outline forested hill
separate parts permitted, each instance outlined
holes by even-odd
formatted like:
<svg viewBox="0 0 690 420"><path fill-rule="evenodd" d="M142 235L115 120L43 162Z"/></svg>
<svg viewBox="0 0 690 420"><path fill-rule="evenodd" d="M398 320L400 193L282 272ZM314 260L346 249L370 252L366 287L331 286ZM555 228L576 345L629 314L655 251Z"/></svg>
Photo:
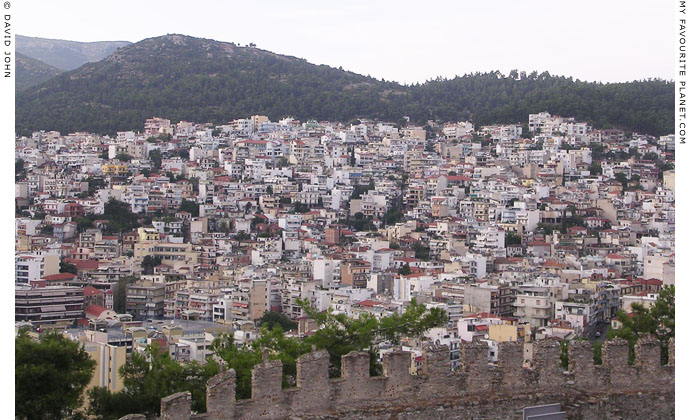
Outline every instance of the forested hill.
<svg viewBox="0 0 690 420"><path fill-rule="evenodd" d="M20 91L43 82L63 72L62 70L17 52L15 55L16 67L16 90Z"/></svg>
<svg viewBox="0 0 690 420"><path fill-rule="evenodd" d="M157 116L178 120L221 123L255 114L267 115L274 120L287 115L303 120L310 119L347 121L356 118L380 118L396 122L406 115L418 124L432 118L442 121L473 120L476 124L526 122L528 114L544 111L589 121L598 127L616 127L657 135L673 132L673 83L657 80L612 84L588 83L542 73L502 75L498 72L466 75L452 79L440 79L410 86L379 80L323 65L315 65L298 58L284 56L254 48L179 35L168 35L141 41L122 48L100 62L87 64L17 94L16 125L18 133L25 134L41 129L65 132L86 131L106 133L129 129L140 130L146 118Z"/></svg>
<svg viewBox="0 0 690 420"><path fill-rule="evenodd" d="M547 73L515 74L504 76L497 72L467 75L448 80L438 80L411 87L407 113L417 115L428 109L432 109L436 118L443 121L461 120L468 116L476 124L527 122L528 114L546 111L558 115L575 117L579 120L589 122L597 128L617 128L655 135L666 135L674 132L674 83L661 80L650 80L610 84L583 82L560 76L551 76Z"/></svg>

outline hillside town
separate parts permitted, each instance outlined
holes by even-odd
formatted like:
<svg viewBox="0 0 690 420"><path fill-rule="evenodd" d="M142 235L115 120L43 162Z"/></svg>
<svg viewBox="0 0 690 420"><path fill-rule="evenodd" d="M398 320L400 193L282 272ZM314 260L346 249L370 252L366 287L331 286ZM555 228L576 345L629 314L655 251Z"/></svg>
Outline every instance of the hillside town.
<svg viewBox="0 0 690 420"><path fill-rule="evenodd" d="M488 346L487 362L497 361L500 342L528 342L545 339L599 341L621 325L620 310L629 315L635 302L651 308L663 287L675 284L674 134L657 137L614 129L596 129L582 121L542 112L525 116L524 124L476 126L470 122L410 124L409 119L387 122L362 119L348 122L300 121L288 117L276 122L261 114L219 125L149 118L140 131L119 132L114 136L85 133L34 132L32 136L15 138L15 323L35 333L54 328L79 341L98 364L89 386L123 390L119 369L132 352L142 352L154 342L176 361L206 363L214 356L211 344L221 334L229 334L236 343L249 343L261 336L261 324L267 313L276 313L297 324L287 335L306 338L319 328L303 303L308 302L315 310L357 318L365 314L379 318L401 313L413 303L444 310L448 323L425 331L422 338L402 339L401 348L412 353L419 369L424 344L447 345L452 368L457 368L460 343L483 342Z"/></svg>

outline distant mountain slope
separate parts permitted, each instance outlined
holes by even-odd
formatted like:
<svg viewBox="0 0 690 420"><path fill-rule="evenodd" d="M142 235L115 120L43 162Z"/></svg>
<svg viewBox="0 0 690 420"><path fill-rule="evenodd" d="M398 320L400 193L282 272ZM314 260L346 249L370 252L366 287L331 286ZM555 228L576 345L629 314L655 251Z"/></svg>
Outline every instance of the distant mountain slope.
<svg viewBox="0 0 690 420"><path fill-rule="evenodd" d="M310 118L346 121L359 117L378 118L397 121L405 115L422 124L429 119L448 121L470 119L479 124L491 123L526 122L528 114L544 110L589 121L600 127L615 126L652 134L667 134L673 130L673 83L656 80L606 85L541 74L503 76L498 72L468 75L408 86L387 82L322 65L314 65L300 59L227 43L178 35L168 35L149 39L124 47L100 62L90 63L17 95L16 124L19 133L40 129L68 132L84 130L106 133L129 129L141 129L146 118L157 116L178 120L219 123L255 114L264 114L273 119L289 115L303 120Z"/></svg>
<svg viewBox="0 0 690 420"><path fill-rule="evenodd" d="M82 42L41 38L16 35L16 51L30 57L41 61L62 70L71 70L79 67L88 62L93 62L101 60L109 55L121 47L131 44L131 42L123 41Z"/></svg>
<svg viewBox="0 0 690 420"><path fill-rule="evenodd" d="M16 60L16 91L20 91L43 82L63 72L63 71L40 61L17 52L15 56Z"/></svg>

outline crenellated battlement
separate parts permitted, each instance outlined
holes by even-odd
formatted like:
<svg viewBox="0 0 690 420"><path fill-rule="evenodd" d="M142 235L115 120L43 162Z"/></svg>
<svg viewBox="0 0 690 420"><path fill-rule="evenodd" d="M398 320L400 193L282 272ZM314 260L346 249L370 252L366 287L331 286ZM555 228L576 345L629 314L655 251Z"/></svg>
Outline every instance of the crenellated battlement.
<svg viewBox="0 0 690 420"><path fill-rule="evenodd" d="M254 368L252 375L252 399L235 401L235 374L233 370L223 372L211 379L207 387L207 414L191 415L191 395L185 392L172 395L161 400L161 418L166 420L213 419L355 418L388 418L395 412L407 413L411 410L435 410L450 407L458 413L469 410L480 419L482 410L491 406L508 407L532 404L536 401L572 404L572 410L582 410L590 404L601 410L611 396L626 395L643 405L649 403L654 409L664 411L663 405L656 404L661 394L673 397L674 385L674 341L669 342L669 364L662 367L659 341L651 339L642 339L635 345L635 364L628 364L628 343L620 339L605 342L602 349L602 365L595 365L593 348L589 342L570 342L568 371L560 367L560 349L558 341L548 340L529 343L499 343L498 363L487 363L488 347L484 342L461 345L460 369L452 371L450 367L450 352L446 346L432 346L424 349L421 366L416 374L412 374L412 353L396 350L384 355L382 376L374 377L369 376L369 354L365 352L352 352L342 357L341 378L328 379L329 355L325 350L313 351L300 357L297 362L296 388L282 389L282 362L265 360ZM526 356L531 352L531 363L526 363Z"/></svg>

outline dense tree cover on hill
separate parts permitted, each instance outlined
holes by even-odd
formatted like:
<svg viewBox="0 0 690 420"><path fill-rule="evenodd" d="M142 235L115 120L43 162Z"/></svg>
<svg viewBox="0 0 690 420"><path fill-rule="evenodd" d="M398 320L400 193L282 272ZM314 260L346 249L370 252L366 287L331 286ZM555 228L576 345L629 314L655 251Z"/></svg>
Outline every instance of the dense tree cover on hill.
<svg viewBox="0 0 690 420"><path fill-rule="evenodd" d="M63 72L61 70L35 59L17 52L16 55L16 82L15 87L16 91L20 91L48 80Z"/></svg>
<svg viewBox="0 0 690 420"><path fill-rule="evenodd" d="M610 84L593 83L542 74L512 71L508 76L497 72L469 74L451 79L440 78L421 84L406 86L252 48L240 47L226 43L177 35L170 35L144 40L121 49L101 62L87 64L20 93L16 105L16 125L18 133L25 134L40 129L70 132L81 130L110 133L120 130L141 129L146 118L161 116L176 121L182 120L221 123L255 114L266 114L273 120L290 115L302 120L310 119L348 121L361 117L398 121L408 115L414 123L423 124L429 119L444 121L471 120L477 124L526 122L528 114L544 111L585 120L603 128L614 126L655 135L667 134L673 131L673 83L661 80L651 80Z"/></svg>
<svg viewBox="0 0 690 420"><path fill-rule="evenodd" d="M442 121L470 119L476 124L527 122L528 114L544 111L563 116L572 116L592 124L598 128L616 127L654 135L669 134L673 132L673 106L674 100L673 83L657 79L624 83L605 84L586 82L560 76L551 76L548 72L527 74L514 71L506 77L499 72L477 73L451 79L439 79L411 88L411 99L409 107L418 111L409 110L407 114L416 115L424 109L433 110L433 117Z"/></svg>

